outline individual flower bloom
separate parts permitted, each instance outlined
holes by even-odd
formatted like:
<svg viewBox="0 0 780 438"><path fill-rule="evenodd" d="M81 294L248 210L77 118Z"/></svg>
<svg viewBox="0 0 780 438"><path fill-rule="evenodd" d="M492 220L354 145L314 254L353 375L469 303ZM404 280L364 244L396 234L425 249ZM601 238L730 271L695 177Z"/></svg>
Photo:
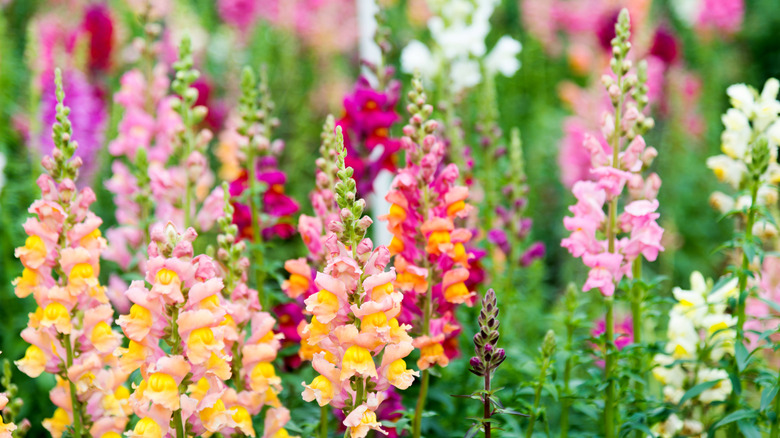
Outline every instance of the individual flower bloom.
<svg viewBox="0 0 780 438"><path fill-rule="evenodd" d="M517 57L522 49L522 45L517 40L507 35L503 35L485 58L485 67L488 72L492 74L499 73L507 77L512 77L519 69L521 65Z"/></svg>
<svg viewBox="0 0 780 438"><path fill-rule="evenodd" d="M417 365L420 370L424 370L434 365L438 364L439 366L446 367L449 363L449 359L445 353L444 348L441 342L443 341L443 336L432 338L428 336L422 336L414 339L414 347L420 350L421 357L418 360Z"/></svg>
<svg viewBox="0 0 780 438"><path fill-rule="evenodd" d="M653 377L663 385L680 388L684 383L687 376L679 363L675 363L676 359L671 356L663 354L656 354L653 358L653 363L655 364L652 370Z"/></svg>
<svg viewBox="0 0 780 438"><path fill-rule="evenodd" d="M449 302L459 304L466 303L470 303L472 298L475 294L469 291L465 283L468 278L469 274L468 270L463 268L458 268L445 272L442 287L444 291L444 297Z"/></svg>
<svg viewBox="0 0 780 438"><path fill-rule="evenodd" d="M623 276L620 270L621 263L623 262L623 256L616 253L603 252L605 253L595 254L585 253L583 256L583 263L590 268L587 281L583 286L583 291L587 291L591 289L598 288L603 296L613 296L616 282Z"/></svg>
<svg viewBox="0 0 780 438"><path fill-rule="evenodd" d="M676 359L688 359L693 358L696 353L700 340L699 335L692 321L685 317L674 312L670 313L670 320L667 334L669 341L666 346L666 352Z"/></svg>
<svg viewBox="0 0 780 438"><path fill-rule="evenodd" d="M699 370L696 376L697 383L702 383L715 381L719 382L712 387L704 391L698 395L698 400L706 404L721 401L725 401L732 392L732 385L728 374L725 370L719 369L711 369L705 368Z"/></svg>
<svg viewBox="0 0 780 438"><path fill-rule="evenodd" d="M344 353L341 363L341 369L340 380L345 380L354 375L358 375L364 377L377 377L376 365L369 350L363 347L356 345L351 345Z"/></svg>
<svg viewBox="0 0 780 438"><path fill-rule="evenodd" d="M312 278L311 269L304 258L298 258L300 259L289 260L285 262L284 266L286 271L290 273L290 277L282 283L282 289L289 297L294 299L307 293L310 289L313 283Z"/></svg>
<svg viewBox="0 0 780 438"><path fill-rule="evenodd" d="M738 188L747 172L747 168L744 162L733 159L725 155L720 155L716 156L710 157L707 160L707 167L712 169L719 181L729 183L733 188Z"/></svg>
<svg viewBox="0 0 780 438"><path fill-rule="evenodd" d="M528 247L521 257L520 262L522 266L526 267L530 266L533 262L535 260L544 258L546 252L546 248L543 242L534 242Z"/></svg>
<svg viewBox="0 0 780 438"><path fill-rule="evenodd" d="M419 41L413 40L402 50L401 57L401 62L402 70L407 73L419 72L424 77L430 78L434 77L440 68L438 63L435 59L430 50L426 45Z"/></svg>
<svg viewBox="0 0 780 438"><path fill-rule="evenodd" d="M317 375L310 384L301 383L305 389L302 395L304 400L308 402L316 400L319 405L322 406L328 405L334 396L334 384L326 377L322 375Z"/></svg>

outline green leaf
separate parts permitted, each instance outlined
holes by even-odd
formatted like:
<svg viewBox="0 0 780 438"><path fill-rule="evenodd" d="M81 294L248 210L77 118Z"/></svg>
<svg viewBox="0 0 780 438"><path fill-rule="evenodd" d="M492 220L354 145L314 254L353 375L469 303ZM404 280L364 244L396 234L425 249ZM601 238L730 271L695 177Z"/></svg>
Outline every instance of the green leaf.
<svg viewBox="0 0 780 438"><path fill-rule="evenodd" d="M725 425L741 420L756 417L756 412L751 409L741 409L730 414L726 416L714 424L713 425L710 430L713 431Z"/></svg>
<svg viewBox="0 0 780 438"><path fill-rule="evenodd" d="M761 394L760 411L764 411L768 409L775 398L777 394L778 390L778 386L774 385L773 387L767 388L764 389Z"/></svg>
<svg viewBox="0 0 780 438"><path fill-rule="evenodd" d="M689 389L683 396L678 403L678 407L683 406L685 402L699 395L703 392L716 386L721 380L715 380L698 384Z"/></svg>
<svg viewBox="0 0 780 438"><path fill-rule="evenodd" d="M735 353L739 372L742 372L745 368L747 364L748 358L748 353L746 348L743 343L739 342L735 344Z"/></svg>
<svg viewBox="0 0 780 438"><path fill-rule="evenodd" d="M757 428L754 423L746 421L737 421L737 425L740 431L741 431L745 438L761 438L761 434Z"/></svg>

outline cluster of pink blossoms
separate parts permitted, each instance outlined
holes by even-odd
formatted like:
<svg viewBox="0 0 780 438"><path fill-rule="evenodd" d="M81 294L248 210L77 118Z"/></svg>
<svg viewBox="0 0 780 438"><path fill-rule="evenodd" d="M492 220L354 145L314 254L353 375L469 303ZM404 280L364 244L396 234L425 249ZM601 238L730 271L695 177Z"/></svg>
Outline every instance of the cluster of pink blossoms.
<svg viewBox="0 0 780 438"><path fill-rule="evenodd" d="M444 144L433 135L438 126L435 120L428 120L433 110L428 104L419 79L414 79L408 110L412 115L409 124L404 127L402 146L406 152L406 166L399 170L386 197L391 204L389 213L385 217L393 239L389 247L397 273L395 287L405 295L404 308L399 317L399 321L413 325L421 335L415 339L415 347L422 351L417 365L422 371L436 364L446 366L451 358L458 354L457 335L461 329L455 318L455 306L464 303L471 305L476 297L467 285L470 277L470 253L465 249L472 236L471 230L457 227L458 220L467 217L472 207L465 202L469 194L468 187L457 185L459 170L455 164L443 165Z"/></svg>
<svg viewBox="0 0 780 438"><path fill-rule="evenodd" d="M64 97L59 69L57 73L57 123L54 127L54 150L52 156L45 156L42 162L46 172L39 177L37 182L43 196L32 204L29 210L34 216L25 221L26 243L14 252L24 266L23 274L14 281L16 295L21 298L33 295L38 306L21 335L30 345L23 358L16 363L20 370L31 377L36 377L45 372L55 374L58 383L51 392L51 400L57 407L53 417L44 421L44 425L54 437L60 437L70 424L94 437L114 438L121 434L128 420L126 373L117 367L117 361L113 354L122 338L112 330L113 310L99 281L100 257L107 244L97 227L103 222L88 209L95 200L95 194L89 187L78 191L75 184L81 164L81 158L72 158L77 146L71 139L72 131L67 116L69 110L62 104Z"/></svg>
<svg viewBox="0 0 780 438"><path fill-rule="evenodd" d="M358 41L358 28L356 6L352 0L268 0L264 1L244 0L217 0L217 9L222 19L245 35L252 31L260 18L264 19L278 27L296 33L306 44L326 53L350 50Z"/></svg>
<svg viewBox="0 0 780 438"><path fill-rule="evenodd" d="M118 137L109 144L108 150L115 158L112 164L113 177L106 182L106 188L114 194L118 226L106 232L109 243L105 258L116 262L123 271L146 272L144 248L148 241L149 232L156 218L165 218L179 227L184 227L197 210L198 224L214 223L214 219L208 196L214 181L205 153L206 147L213 135L206 129L191 134L187 132L195 129L195 125L205 117L205 108L193 106L198 94L192 86L198 72L191 69L192 60L188 39L182 42L182 60L177 63L177 75L182 74L187 81L169 81L165 67L161 65L149 66L150 76L145 76L138 68L123 74L120 88L114 100L124 108L124 114L118 126ZM128 286L115 274L109 282L109 295L120 312L126 312L129 305L122 293ZM150 63L155 59L159 48L159 43L145 43L144 49ZM147 31L153 39L159 31L153 26L148 26ZM182 96L183 90L194 93L194 99ZM169 88L179 88L175 91L179 96L169 94ZM187 123L181 118L187 113Z"/></svg>
<svg viewBox="0 0 780 438"><path fill-rule="evenodd" d="M632 262L641 255L649 261L654 261L663 249L661 242L663 230L657 223L659 216L657 195L661 182L657 174L652 173L646 179L641 172L648 167L657 154L655 148L646 146L644 139L639 133L652 125L652 119L646 118L641 112L647 103L646 86L642 72L637 86L633 88L634 101L624 101L632 90L631 83L637 83L637 77L628 74L631 62L622 58L613 62L620 73L617 77L605 76L604 80L617 114L605 113L601 124L603 141L587 134L583 145L590 153L590 173L593 180L575 182L572 190L577 202L570 209L574 216L564 218L564 227L572 233L561 244L575 257L582 257L583 263L591 269L582 290L599 289L604 296L613 296L616 284L625 276L631 277ZM627 185L631 200L616 219L614 224L609 223L610 216L605 213L605 207L621 196ZM623 149L622 142L624 138L631 139ZM628 51L627 44L624 49L626 55Z"/></svg>
<svg viewBox="0 0 780 438"><path fill-rule="evenodd" d="M344 160L346 152L343 148L338 161L338 176L340 180L333 189L339 208L339 219L328 224L330 232L325 241L327 264L322 272L317 272L314 282L319 291L305 300L307 311L312 314L311 322L302 329L308 344L320 351L313 355L312 365L319 374L309 385L304 382L303 399L316 402L321 406L329 405L342 410L346 416L343 423L352 438L364 438L371 429L385 433L377 419L377 410L386 397L385 391L393 386L399 389L408 389L418 372L407 369L404 359L413 350L412 339L407 332L410 326L399 323L398 317L404 295L394 290L395 271L384 271L390 259L390 251L384 246L374 247L370 239L363 237L372 221L369 217L361 217L365 203L362 199L356 201L356 184L352 177L352 168L345 168Z"/></svg>
<svg viewBox="0 0 780 438"><path fill-rule="evenodd" d="M142 381L135 387L129 400L134 412L141 418L129 436L139 438L143 437L166 436L172 426L178 431L189 430L196 434L219 432L226 428L240 429L244 434L252 434L251 417L236 408L228 409L225 401L226 389L225 381L231 377L230 355L226 351L226 338L229 334L229 327L224 324L227 312L224 299L220 295L224 283L218 275L218 266L210 257L203 255L193 256L192 243L197 235L191 227L182 234L170 223L163 229L160 225L153 228L148 249L149 257L145 281L152 285L148 289L143 281L134 281L125 293L133 305L128 314L120 317L117 321L130 341L129 346L118 350L120 369L128 374L140 368ZM169 352L162 348L162 343L168 344Z"/></svg>
<svg viewBox="0 0 780 438"><path fill-rule="evenodd" d="M136 257L143 249L149 218L157 212L166 215L161 217L180 217L173 214L175 210L173 202L181 196L184 187L182 171L166 170L167 160L173 152L176 138L183 126L179 117L170 105L175 97L167 95L169 84L165 67L159 66L154 69L153 78L147 78L138 70L130 70L122 76L120 89L114 97L115 102L124 108L124 114L118 125L118 136L108 146L108 151L116 158L112 164L112 176L106 183L106 188L114 194L118 226L108 230L106 234L110 244L104 258L115 262L124 270L143 262L144 257ZM142 211L143 196L151 197L153 191L157 196L156 212ZM148 173L137 164L139 159L148 163ZM150 175L155 175L153 185ZM143 272L144 266L137 266ZM153 108L151 115L148 108Z"/></svg>

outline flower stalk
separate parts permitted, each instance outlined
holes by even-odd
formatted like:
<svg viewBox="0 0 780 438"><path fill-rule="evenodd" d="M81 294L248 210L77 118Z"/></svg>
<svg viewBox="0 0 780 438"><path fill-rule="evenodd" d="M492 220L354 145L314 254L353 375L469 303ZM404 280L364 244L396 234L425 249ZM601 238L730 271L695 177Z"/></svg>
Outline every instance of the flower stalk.
<svg viewBox="0 0 780 438"><path fill-rule="evenodd" d="M551 329L545 335L541 349L541 364L537 382L535 387L533 407L530 414L528 426L526 432L526 438L532 438L535 422L539 415L539 408L541 401L542 390L547 377L547 373L552 361L556 346L555 334Z"/></svg>

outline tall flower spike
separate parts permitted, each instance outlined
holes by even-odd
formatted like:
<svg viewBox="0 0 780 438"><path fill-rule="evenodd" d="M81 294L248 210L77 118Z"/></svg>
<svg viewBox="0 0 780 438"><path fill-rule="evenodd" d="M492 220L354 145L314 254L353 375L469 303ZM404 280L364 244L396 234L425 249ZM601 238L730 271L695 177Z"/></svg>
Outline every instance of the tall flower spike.
<svg viewBox="0 0 780 438"><path fill-rule="evenodd" d="M403 294L394 291L395 271L384 271L390 257L388 249L383 246L375 248L370 240L364 237L372 220L361 216L366 202L356 197L356 183L352 178L353 170L345 166L345 151L341 132L337 126L336 135L338 148L337 175L339 179L334 188L336 202L340 209L338 219L329 224L330 233L325 243L328 251L327 264L323 271L317 273L315 282L320 291L305 300L307 311L312 314L311 321L302 330L308 344L318 352L313 355L312 365L319 374L310 384L304 383L303 399L307 401L316 401L321 406L329 405L342 410L348 435L354 438L364 438L371 429L384 432L375 414L391 386L401 389L408 388L418 373L407 368L404 359L413 349L412 340L407 333L409 325L400 324L396 317L401 309Z"/></svg>
<svg viewBox="0 0 780 438"><path fill-rule="evenodd" d="M476 355L470 359L470 371L479 376L483 377L484 383L484 391L481 395L484 407L482 425L484 429L486 438L490 438L492 425L490 419L493 412L494 399L491 390L491 378L493 373L506 358L504 348L497 348L499 333L498 329L500 325L498 318L499 310L496 295L493 289L489 289L482 298L482 306L478 319L480 330L473 338Z"/></svg>
<svg viewBox="0 0 780 438"><path fill-rule="evenodd" d="M417 365L423 371L422 384L412 435L419 437L422 412L427 394L429 375L427 369L435 365L446 366L451 358L458 354L457 339L460 327L455 318L455 306L465 303L471 305L476 295L469 288L471 257L466 248L472 237L472 232L459 226L473 208L467 202L469 192L467 187L458 185L459 169L455 164L443 165L445 146L435 135L439 123L430 119L433 108L427 101L420 77L415 75L408 97L409 122L403 129L402 145L406 152L406 166L398 171L386 199L391 204L389 213L384 218L393 237L389 250L395 256L394 264L398 274L394 286L405 295L406 303L399 317L400 322L413 325L420 334L413 343L422 353Z"/></svg>
<svg viewBox="0 0 780 438"><path fill-rule="evenodd" d="M585 137L584 146L591 154L591 173L597 180L576 182L572 189L578 203L570 207L573 217L564 217L564 227L572 233L561 242L574 257L582 257L583 263L591 269L582 290L598 289L605 298L606 315L605 330L605 373L608 381L605 393L604 424L606 437L613 437L615 433L616 394L612 375L615 362L613 296L617 285L624 276L639 277L641 258L654 262L662 248L661 241L663 230L657 223L659 216L657 195L661 179L653 173L645 179L642 174L658 153L655 149L647 146L640 134L653 125L653 121L640 112L646 107L644 67L640 66L639 77L631 72L633 63L627 58L631 47L628 10L622 9L615 27L616 35L612 42L612 57L610 65L613 75L604 75L602 79L612 103L614 114L608 113L603 117L602 133L609 149L605 148L602 141L589 135ZM617 204L627 185L630 201L619 214ZM632 307L634 320L641 328L641 300L640 305Z"/></svg>
<svg viewBox="0 0 780 438"><path fill-rule="evenodd" d="M321 137L320 156L316 161L315 182L316 186L309 196L315 216L301 215L298 222L298 231L308 250L307 257L287 260L284 266L290 277L282 283L282 290L293 301L278 306L273 310L286 322L280 325L280 329L285 336L285 345L301 344L297 356L284 358L287 364L294 367L300 365L301 361L311 360L316 352L315 346L308 343L308 335L301 332L306 324L304 313L306 299L318 292L314 280L316 272L325 270L329 256L327 240L331 233L331 224L339 225L340 210L335 198L335 185L338 180L339 143L335 133L336 128L334 118L329 115L326 120Z"/></svg>
<svg viewBox="0 0 780 438"><path fill-rule="evenodd" d="M77 192L75 182L81 162L78 157L72 158L77 147L68 117L69 110L64 104L64 92L60 71L56 69L57 122L52 129L56 148L51 156L43 157L42 163L46 171L37 180L43 197L33 203L29 210L34 216L25 221L24 228L28 236L24 246L16 249L16 254L25 266L22 275L14 281L16 295L21 298L33 295L38 306L21 335L30 344L23 358L16 363L20 370L34 378L46 371L56 376L57 384L50 396L57 406L53 417L44 421L44 425L54 437L60 437L67 427L73 436L101 436L121 433L128 420L125 382L127 374L118 369L114 351L119 346L120 336L112 331L113 310L99 281L100 257L107 244L98 228L102 221L88 209L95 200L95 193L87 187Z"/></svg>
<svg viewBox="0 0 780 438"><path fill-rule="evenodd" d="M226 128L220 136L221 141L217 154L228 171L231 182L227 193L235 209L233 220L239 231L238 237L251 241L250 250L253 260L251 277L260 296L260 302L267 306L267 298L264 288L267 275L264 259L265 242L276 236L287 238L295 233L293 216L300 210L298 204L285 193L286 175L278 167L278 159L284 147L282 140L271 141L272 129L280 122L272 116L274 104L271 98L265 69L261 71L259 84L253 71L246 67L242 74L241 86L242 94L238 112L231 115Z"/></svg>

